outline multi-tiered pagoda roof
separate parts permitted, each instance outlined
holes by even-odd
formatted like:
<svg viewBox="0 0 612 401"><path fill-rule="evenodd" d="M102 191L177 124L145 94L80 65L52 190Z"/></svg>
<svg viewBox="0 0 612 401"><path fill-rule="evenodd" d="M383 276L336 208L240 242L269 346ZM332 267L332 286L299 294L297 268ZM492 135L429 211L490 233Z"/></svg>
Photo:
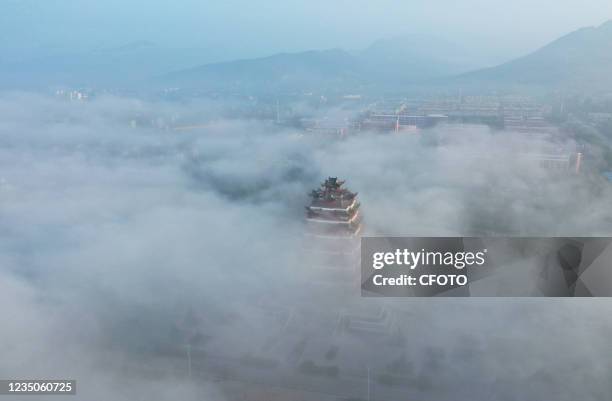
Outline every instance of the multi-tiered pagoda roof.
<svg viewBox="0 0 612 401"><path fill-rule="evenodd" d="M357 199L357 193L354 193L343 187L344 181L338 180L337 177L329 177L319 188L312 191L310 195L312 199L311 204L306 207L307 211L307 220L310 230L313 234L347 236L355 236L360 232L361 226L361 216L359 210L360 205Z"/></svg>

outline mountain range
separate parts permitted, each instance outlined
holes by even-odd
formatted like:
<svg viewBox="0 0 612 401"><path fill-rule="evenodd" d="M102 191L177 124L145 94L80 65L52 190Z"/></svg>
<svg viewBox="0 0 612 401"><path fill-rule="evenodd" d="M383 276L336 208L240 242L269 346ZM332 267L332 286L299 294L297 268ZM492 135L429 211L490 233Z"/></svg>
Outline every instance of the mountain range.
<svg viewBox="0 0 612 401"><path fill-rule="evenodd" d="M210 50L195 48L169 48L146 41L138 41L115 47L98 46L93 48L67 48L60 46L47 46L34 49L0 50L0 88L19 89L31 89L59 86L95 87L127 87L146 83L151 77L210 61Z"/></svg>
<svg viewBox="0 0 612 401"><path fill-rule="evenodd" d="M339 90L365 91L372 89L387 91L397 91L401 88L451 88L458 87L477 90L612 91L612 20L597 27L583 28L568 34L526 56L490 68L476 69L486 61L452 44L426 37L402 37L378 41L363 51L351 52L340 50L313 51L289 54L279 54L269 57L211 64L169 74L163 77L163 82L177 85L215 89L278 90L297 89L312 90L333 88Z"/></svg>
<svg viewBox="0 0 612 401"><path fill-rule="evenodd" d="M482 90L533 90L612 91L612 20L597 27L583 28L568 34L527 55L493 67L480 68L494 63L481 54L437 38L413 35L380 40L362 50L350 51L340 49L314 50L295 53L281 53L265 57L222 62L206 63L214 55L203 49L167 49L148 42L139 42L115 48L102 48L84 51L69 51L54 49L38 52L36 57L0 58L0 87L56 86L60 85L103 86L108 85L156 88L177 87L219 91L234 91L251 93L287 91L390 92L399 92L407 88L436 89L460 88Z"/></svg>
<svg viewBox="0 0 612 401"><path fill-rule="evenodd" d="M433 37L411 35L381 40L360 51L348 51L340 49L334 49L293 53L282 53L266 57L208 64L162 76L159 81L167 85L185 86L212 89L223 89L256 91L267 90L309 90L336 89L342 91L347 90L390 89L399 84L413 84L472 70L486 62L483 58L456 45Z"/></svg>
<svg viewBox="0 0 612 401"><path fill-rule="evenodd" d="M566 35L541 48L530 54L495 67L477 70L454 78L448 81L459 84L484 86L494 88L516 88L525 87L552 90L601 91L612 91L612 20L597 27L583 28Z"/></svg>

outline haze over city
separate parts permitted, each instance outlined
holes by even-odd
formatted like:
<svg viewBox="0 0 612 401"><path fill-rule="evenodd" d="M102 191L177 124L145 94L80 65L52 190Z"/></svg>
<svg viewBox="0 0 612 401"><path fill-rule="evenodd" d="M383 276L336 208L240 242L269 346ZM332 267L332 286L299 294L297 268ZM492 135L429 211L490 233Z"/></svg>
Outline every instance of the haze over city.
<svg viewBox="0 0 612 401"><path fill-rule="evenodd" d="M429 1L184 1L7 0L0 3L0 300L5 318L0 327L0 393L5 380L76 379L77 395L59 395L66 400L347 401L468 401L477 400L608 401L612 398L611 283L607 270L612 251L602 244L600 263L585 266L582 238L612 238L612 3L603 0ZM371 297L363 283L360 247L371 236L516 239L521 245L497 258L503 274L479 277L464 288L436 290L428 297ZM528 241L532 237L571 242L573 249L547 253ZM478 298L478 284L496 289L499 298ZM48 399L39 393L23 399Z"/></svg>

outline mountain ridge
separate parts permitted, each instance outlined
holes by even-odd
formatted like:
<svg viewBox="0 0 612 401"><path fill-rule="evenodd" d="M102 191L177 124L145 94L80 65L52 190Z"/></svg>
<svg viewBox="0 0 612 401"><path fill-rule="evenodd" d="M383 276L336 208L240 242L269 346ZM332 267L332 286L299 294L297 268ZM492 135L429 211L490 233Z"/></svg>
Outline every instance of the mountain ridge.
<svg viewBox="0 0 612 401"><path fill-rule="evenodd" d="M343 88L386 87L398 83L412 83L470 70L473 66L473 62L467 58L453 44L445 44L441 40L429 38L421 40L413 36L379 39L363 50L351 52L337 48L296 52L284 52L262 57L207 64L167 74L159 78L162 83L190 86L204 86L222 88L224 84L237 88L250 89L265 87L269 89L307 88L311 89L335 85Z"/></svg>
<svg viewBox="0 0 612 401"><path fill-rule="evenodd" d="M586 27L573 31L526 55L497 66L473 71L453 78L453 82L477 85L488 85L501 88L511 86L531 86L543 89L592 90L612 90L612 78L609 73L612 69L612 21L608 21L596 27Z"/></svg>

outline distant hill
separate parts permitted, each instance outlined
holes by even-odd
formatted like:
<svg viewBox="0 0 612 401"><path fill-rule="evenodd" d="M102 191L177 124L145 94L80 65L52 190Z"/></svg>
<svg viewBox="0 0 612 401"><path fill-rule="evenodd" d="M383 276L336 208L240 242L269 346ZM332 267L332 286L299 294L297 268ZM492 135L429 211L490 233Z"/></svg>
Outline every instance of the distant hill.
<svg viewBox="0 0 612 401"><path fill-rule="evenodd" d="M465 74L455 78L451 82L479 87L498 88L528 87L552 90L601 91L612 91L612 20L598 27L583 28L564 36L536 51L523 57L492 68L483 69Z"/></svg>
<svg viewBox="0 0 612 401"><path fill-rule="evenodd" d="M342 50L334 49L321 51L309 51L297 53L283 53L267 57L209 64L165 75L158 80L162 83L173 85L213 89L241 89L252 90L304 88L317 87L331 85L357 85L360 74L359 64L354 56Z"/></svg>
<svg viewBox="0 0 612 401"><path fill-rule="evenodd" d="M264 57L212 63L208 61L231 56L231 52L197 48L168 48L146 41L139 41L113 47L83 48L64 48L59 46L25 50L11 54L0 51L0 88L28 88L61 86L150 88L154 87L181 86L195 89L234 90L253 92L287 90L303 90L332 89L357 91L372 88L379 89L464 72L482 65L454 45L433 37L411 35L380 40L363 50L349 51L338 49L305 51L296 53L282 53Z"/></svg>
<svg viewBox="0 0 612 401"><path fill-rule="evenodd" d="M315 91L319 90L358 93L377 92L381 93L402 92L413 89L426 91L456 89L475 90L529 90L612 91L612 20L598 27L584 28L568 34L528 55L492 68L475 69L491 63L481 54L476 54L454 44L433 37L411 35L379 40L363 50L349 51L338 49L305 51L296 53L282 53L264 57L212 63L207 60L217 60L224 56L231 57L228 51L221 55L211 50L165 48L146 41L135 42L120 47L77 50L54 48L35 50L31 55L2 53L0 59L0 88L21 88L60 85L103 87L111 86L153 89L172 87L254 93L286 91Z"/></svg>
<svg viewBox="0 0 612 401"><path fill-rule="evenodd" d="M456 44L434 37L423 35L406 35L387 39L378 40L359 54L360 61L366 68L366 72L373 75L377 74L401 82L412 82L460 73L472 70L488 64L488 60Z"/></svg>
<svg viewBox="0 0 612 401"><path fill-rule="evenodd" d="M117 86L126 87L145 82L153 76L208 61L206 49L166 48L147 41L138 41L115 47L101 47L90 49L77 49L57 47L41 48L18 54L0 53L0 89L9 88L18 88L22 89L62 85L87 87L92 86Z"/></svg>
<svg viewBox="0 0 612 401"><path fill-rule="evenodd" d="M247 90L256 91L336 89L341 90L358 90L370 88L389 88L467 71L478 66L476 59L456 46L431 37L404 36L390 39L379 40L364 50L352 52L339 49L276 54L268 57L202 65L191 69L179 71L160 77L158 82L168 85L214 89Z"/></svg>

